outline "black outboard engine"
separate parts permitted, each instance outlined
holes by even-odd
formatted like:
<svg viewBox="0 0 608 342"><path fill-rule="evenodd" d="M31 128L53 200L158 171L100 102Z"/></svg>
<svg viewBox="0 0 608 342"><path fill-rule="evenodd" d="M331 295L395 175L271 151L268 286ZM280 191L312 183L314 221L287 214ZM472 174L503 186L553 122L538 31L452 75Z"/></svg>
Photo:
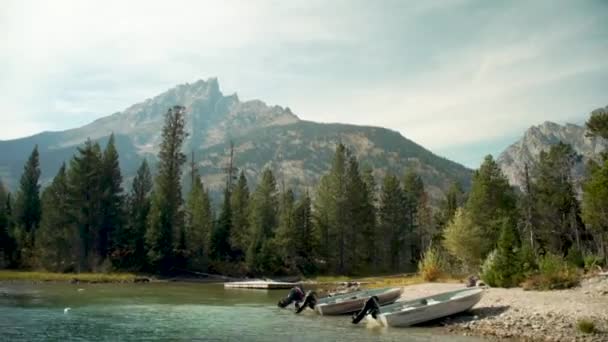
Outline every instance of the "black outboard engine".
<svg viewBox="0 0 608 342"><path fill-rule="evenodd" d="M379 298L377 296L373 296L366 301L363 307L359 312L354 314L352 318L352 324L358 324L367 314L371 314L375 320L380 312Z"/></svg>
<svg viewBox="0 0 608 342"><path fill-rule="evenodd" d="M305 296L304 292L302 288L298 286L297 286L293 288L292 288L286 297L280 300L279 301L277 305L281 308L285 308L286 307L292 303L295 302L296 304L304 300Z"/></svg>
<svg viewBox="0 0 608 342"><path fill-rule="evenodd" d="M313 291L308 291L306 295L302 304L296 303L296 314L298 314L304 310L307 307L314 310L315 305L317 304L317 300L316 293Z"/></svg>

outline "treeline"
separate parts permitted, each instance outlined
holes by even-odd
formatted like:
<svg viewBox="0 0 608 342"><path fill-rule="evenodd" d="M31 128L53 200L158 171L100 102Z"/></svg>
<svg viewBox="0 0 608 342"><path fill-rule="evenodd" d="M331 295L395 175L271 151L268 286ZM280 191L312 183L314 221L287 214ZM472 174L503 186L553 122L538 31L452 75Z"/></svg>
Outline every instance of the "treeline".
<svg viewBox="0 0 608 342"><path fill-rule="evenodd" d="M337 146L331 169L321 180L315 194L302 193L278 183L271 169L263 170L254 190L250 188L244 172L235 177L230 166L222 202L217 213L193 161L190 170L184 170L187 159L181 150L186 137L183 107L176 106L167 112L163 129L156 174L152 175L147 162L143 160L128 192L122 189L123 182L113 135L104 148L89 140L77 152L68 164L62 166L50 185L41 192L39 181L40 172L38 151L35 147L25 166L18 190L13 197L0 185L0 205L1 263L5 267L71 272L122 270L168 273L195 271L258 275L331 273L342 274L413 271L422 251L438 237L422 179L413 172L408 172L401 178L388 174L378 186L370 169L361 170L357 158L342 143ZM182 198L182 180L187 172L191 183L189 192Z"/></svg>
<svg viewBox="0 0 608 342"><path fill-rule="evenodd" d="M591 160L586 167L587 175L582 185L582 199L575 191L580 184L575 184L571 172L580 157L573 150L570 145L558 143L545 152L541 152L537 163L525 166L521 171L525 180L521 192L511 187L492 156L487 156L473 177L472 186L466 202L453 213L453 217L448 219L441 238L442 243L427 251L425 259L421 264L422 272L432 278L439 274L438 269L481 275L489 285L507 287L516 286L527 280L533 288L567 287L576 283L579 269L593 270L607 264L608 257L608 154L603 153L601 165ZM608 112L602 109L593 112L587 123L588 135L601 139L608 139Z"/></svg>
<svg viewBox="0 0 608 342"><path fill-rule="evenodd" d="M600 165L589 165L582 200L578 198L569 172L577 157L568 145L559 144L541 155L538 163L523 170L526 180L523 192L512 188L492 157L488 156L474 175L470 192L466 195L457 183L451 186L439 208L431 208L422 178L410 169L402 175L388 174L376 181L371 170L360 166L358 160L346 146L338 144L329 170L320 180L313 193L300 193L279 183L270 169L263 170L255 188L251 188L243 170L236 176L232 164L228 169L223 199L216 213L193 160L189 171L181 148L186 137L183 107L175 106L166 113L156 171L153 176L144 159L128 191L121 188L123 181L112 136L104 149L88 140L67 165L63 165L51 183L40 195L38 153L35 147L25 166L18 190L13 197L0 185L0 265L15 268L40 268L62 272L125 270L166 274L193 271L240 275L315 274L355 274L411 272L435 259L463 274L494 271L498 283L508 285L519 281L524 272L534 272L545 255L568 258L583 265L586 258L599 263L607 258L608 216L608 158ZM606 112L593 113L588 123L590 133L607 139ZM192 184L187 194L182 196L183 175Z"/></svg>

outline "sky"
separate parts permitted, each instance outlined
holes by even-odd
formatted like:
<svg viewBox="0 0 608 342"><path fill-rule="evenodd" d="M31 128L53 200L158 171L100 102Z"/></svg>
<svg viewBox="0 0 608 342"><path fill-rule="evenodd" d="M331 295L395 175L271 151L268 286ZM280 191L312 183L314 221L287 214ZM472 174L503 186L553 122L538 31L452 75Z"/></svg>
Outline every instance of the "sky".
<svg viewBox="0 0 608 342"><path fill-rule="evenodd" d="M608 0L564 1L490 1L450 0L432 1L372 0L208 1L62 1L3 0L0 13L0 141L45 131L71 129L118 111L180 84L217 76L224 94L237 93L241 99L260 99L268 103L290 107L302 120L381 126L393 129L440 155L475 168L487 153L496 155L521 136L526 128L546 121L583 123L591 110L608 105Z"/></svg>

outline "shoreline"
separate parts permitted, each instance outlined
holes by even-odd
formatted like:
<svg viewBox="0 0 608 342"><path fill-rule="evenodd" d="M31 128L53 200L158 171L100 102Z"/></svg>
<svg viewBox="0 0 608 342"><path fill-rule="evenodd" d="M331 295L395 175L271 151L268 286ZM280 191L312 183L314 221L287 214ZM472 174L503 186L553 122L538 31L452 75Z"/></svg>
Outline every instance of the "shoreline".
<svg viewBox="0 0 608 342"><path fill-rule="evenodd" d="M480 302L469 312L432 322L427 326L441 329L442 333L456 335L484 337L492 339L509 339L529 341L608 341L608 276L598 276L582 280L581 285L573 289L548 291L525 291L520 288L487 288ZM215 283L223 281L217 278L190 278L186 277L158 278L150 275L86 273L78 274L61 274L21 271L4 271L0 272L0 283L31 283L36 284L53 283L76 284L80 283L95 284L117 284L178 282ZM414 299L465 287L463 283L418 283L414 281L393 285L403 288L402 300ZM591 334L585 334L577 330L577 322L582 319L593 321L597 332ZM375 277L376 281L385 277Z"/></svg>
<svg viewBox="0 0 608 342"><path fill-rule="evenodd" d="M567 290L543 291L525 291L520 288L505 289L501 288L487 288L480 302L469 312L439 320L432 324L440 326L447 334L530 341L608 341L608 277L585 279L579 287ZM403 298L410 299L462 288L464 284L427 283L403 287ZM594 322L597 332L592 334L584 334L578 331L577 324L578 319L588 319Z"/></svg>

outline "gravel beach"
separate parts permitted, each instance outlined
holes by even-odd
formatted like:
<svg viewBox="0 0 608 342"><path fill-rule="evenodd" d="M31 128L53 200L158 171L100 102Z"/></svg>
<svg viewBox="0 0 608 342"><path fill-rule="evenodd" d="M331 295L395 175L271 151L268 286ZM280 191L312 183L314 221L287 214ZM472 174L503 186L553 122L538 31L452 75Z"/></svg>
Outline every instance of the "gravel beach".
<svg viewBox="0 0 608 342"><path fill-rule="evenodd" d="M597 277L583 281L579 287L567 290L545 291L525 291L520 288L507 289L495 288L487 288L481 301L469 312L442 320L438 323L444 326L447 332L466 335L494 337L492 339L510 339L518 341L608 341L608 277ZM410 299L456 289L462 288L464 284L428 283L404 287L403 298ZM599 331L593 334L586 335L577 330L576 323L580 319L591 319Z"/></svg>

